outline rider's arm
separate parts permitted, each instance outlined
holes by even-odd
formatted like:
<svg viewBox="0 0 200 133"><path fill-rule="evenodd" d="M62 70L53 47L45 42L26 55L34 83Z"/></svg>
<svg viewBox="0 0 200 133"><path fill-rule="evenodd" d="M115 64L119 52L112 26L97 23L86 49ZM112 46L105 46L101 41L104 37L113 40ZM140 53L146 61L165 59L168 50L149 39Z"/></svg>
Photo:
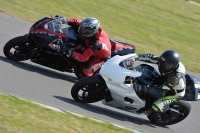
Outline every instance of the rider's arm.
<svg viewBox="0 0 200 133"><path fill-rule="evenodd" d="M160 58L152 54L138 54L138 60L151 63L156 64L158 64L159 59Z"/></svg>
<svg viewBox="0 0 200 133"><path fill-rule="evenodd" d="M184 97L185 93L186 83L185 79L185 75L183 73L178 83L174 88L176 90L178 97L179 98L180 98Z"/></svg>
<svg viewBox="0 0 200 133"><path fill-rule="evenodd" d="M94 56L94 52L91 48L87 48L83 53L84 54L81 54L75 51L72 52L72 57L76 60L80 62L86 62L93 54Z"/></svg>
<svg viewBox="0 0 200 133"><path fill-rule="evenodd" d="M168 100L171 100L171 102L176 101L182 98L183 96L184 98L185 92L185 85L186 87L185 79L185 75L182 73L178 73L174 72L176 73L172 73L167 76L166 81L161 87L160 85L160 88L163 92L164 90L166 95L167 93L168 97Z"/></svg>
<svg viewBox="0 0 200 133"><path fill-rule="evenodd" d="M82 21L80 19L76 18L68 18L67 21L68 25L70 25L76 33L77 31L78 33L78 28L80 25Z"/></svg>
<svg viewBox="0 0 200 133"><path fill-rule="evenodd" d="M179 97L183 97L185 93L186 84L185 75L184 73L174 73L174 75L173 74L173 73L169 75L166 81L163 86L164 87L169 89L172 90L172 89L175 90L175 91L178 96ZM173 75L173 76L169 76L172 75Z"/></svg>

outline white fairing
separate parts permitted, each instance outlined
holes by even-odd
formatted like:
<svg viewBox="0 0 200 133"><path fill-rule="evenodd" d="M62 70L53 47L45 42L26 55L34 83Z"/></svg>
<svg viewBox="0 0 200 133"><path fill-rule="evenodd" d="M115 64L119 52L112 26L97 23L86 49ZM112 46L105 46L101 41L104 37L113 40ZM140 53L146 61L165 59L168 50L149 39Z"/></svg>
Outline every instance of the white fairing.
<svg viewBox="0 0 200 133"><path fill-rule="evenodd" d="M135 57L133 56L137 57L137 55L135 54L128 54L130 55L121 56L117 55L113 57L107 61L106 62L102 67L99 73L103 76L107 77L108 78L113 80L111 81L117 83L115 84L120 84L124 83L125 78L126 76L137 77L141 76L142 73L140 72L135 72L119 66L119 63L126 59L130 57Z"/></svg>
<svg viewBox="0 0 200 133"><path fill-rule="evenodd" d="M133 112L134 112L141 108L145 106L145 101L139 98L135 92L132 82L129 83L131 84L126 84L124 83L125 79L127 76L134 77L138 77L142 75L142 72L135 70L129 70L120 66L119 64L124 60L130 57L133 57L133 59L138 57L137 54L128 54L130 55L121 56L117 55L110 59L104 64L99 73L104 79L105 80L109 90L110 90L113 100L109 102L107 102L104 100L102 100L102 103L113 107L116 107ZM130 101L123 100L127 97L133 100L132 104ZM134 65L136 64L134 61Z"/></svg>
<svg viewBox="0 0 200 133"><path fill-rule="evenodd" d="M185 73L186 70L185 69L184 65L180 62L179 61L179 66L176 71L181 73Z"/></svg>
<svg viewBox="0 0 200 133"><path fill-rule="evenodd" d="M186 88L185 83L183 79L180 79L178 85L175 86L174 89L179 90L181 90L185 88L185 86ZM180 73L185 73L185 69L184 65L180 62L179 61L179 66L176 71ZM185 91L184 91L180 93L178 93L178 96L183 97L185 95Z"/></svg>

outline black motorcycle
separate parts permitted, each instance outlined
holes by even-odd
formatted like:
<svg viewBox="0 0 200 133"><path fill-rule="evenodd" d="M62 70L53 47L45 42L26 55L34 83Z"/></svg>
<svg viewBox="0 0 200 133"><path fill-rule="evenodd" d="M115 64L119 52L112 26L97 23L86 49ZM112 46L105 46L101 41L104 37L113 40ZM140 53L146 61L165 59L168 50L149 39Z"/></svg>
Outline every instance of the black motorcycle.
<svg viewBox="0 0 200 133"><path fill-rule="evenodd" d="M30 59L32 63L33 62L44 66L64 72L68 72L75 73L75 75L78 75L82 69L87 63L87 62L82 63L74 60L69 57L70 58L67 58L62 54L49 47L49 44L64 45L65 45L72 50L74 50L77 45L72 42L76 42L76 37L77 35L73 29L66 22L66 18L64 17L55 17L53 18L45 17L34 23L30 29L29 34L23 36L19 36L12 39L7 42L4 47L3 51L5 56L10 59L13 60L18 61L22 61ZM124 55L132 53L136 52L135 51L135 47L132 45L123 42L112 40L110 40L110 41L112 45L112 53L111 57L115 56L116 55ZM77 52L83 52L84 47L77 49Z"/></svg>

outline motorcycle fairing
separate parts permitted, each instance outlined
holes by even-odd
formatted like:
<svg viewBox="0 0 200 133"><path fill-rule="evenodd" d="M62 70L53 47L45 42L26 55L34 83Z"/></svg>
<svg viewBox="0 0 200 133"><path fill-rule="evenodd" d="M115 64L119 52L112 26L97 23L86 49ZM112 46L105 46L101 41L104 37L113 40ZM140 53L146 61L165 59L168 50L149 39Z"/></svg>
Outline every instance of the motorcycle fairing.
<svg viewBox="0 0 200 133"><path fill-rule="evenodd" d="M149 85L150 86L154 84L160 76L161 76L159 71L155 68L149 65L143 64L139 65L142 67L142 75L136 79L138 79L138 80L146 85Z"/></svg>
<svg viewBox="0 0 200 133"><path fill-rule="evenodd" d="M143 107L144 107L146 102L138 97L133 88L133 84L128 84L124 83L125 79L127 76L134 77L140 77L142 74L142 72L135 70L135 71L127 69L121 66L119 64L128 58L134 58L132 59L139 57L135 54L128 54L130 55L121 56L117 55L110 59L104 64L99 72L106 82L106 84L110 91L111 95L115 102L111 101L106 103L105 101L102 101L102 103L110 106L113 106L122 108L126 110L132 111L134 112ZM134 101L133 102L127 101L124 98L126 97L130 99Z"/></svg>
<svg viewBox="0 0 200 133"><path fill-rule="evenodd" d="M129 55L121 56L117 55L106 61L106 62L102 67L100 71L100 74L104 77L110 80L109 81L109 82L113 82L121 84L123 84L126 77L128 76L133 77L137 77L141 76L142 73L139 71L137 71L129 70L119 65L120 63L121 62L126 59L130 57L136 58L138 57L137 54L127 54Z"/></svg>
<svg viewBox="0 0 200 133"><path fill-rule="evenodd" d="M111 40L110 41L112 48L111 46L112 56L119 55L127 55L125 54L129 53L127 54L134 53L136 49L133 45L127 43L114 40L109 39Z"/></svg>
<svg viewBox="0 0 200 133"><path fill-rule="evenodd" d="M59 22L62 22L64 25L66 22L64 24L63 19L66 19L62 17L58 18L50 18L46 17L42 19L36 22L31 28L29 32L29 34L37 36L43 36L41 37L42 39L45 35L46 36L45 38L51 40L52 38L52 41L55 37L59 37L66 38L69 36L61 31L61 30L65 28L60 27L58 26L62 26L62 24L60 25L56 24Z"/></svg>
<svg viewBox="0 0 200 133"><path fill-rule="evenodd" d="M200 99L200 80L194 76L190 75L191 74L186 74L186 91L185 95L183 99L186 100L191 101L195 101Z"/></svg>

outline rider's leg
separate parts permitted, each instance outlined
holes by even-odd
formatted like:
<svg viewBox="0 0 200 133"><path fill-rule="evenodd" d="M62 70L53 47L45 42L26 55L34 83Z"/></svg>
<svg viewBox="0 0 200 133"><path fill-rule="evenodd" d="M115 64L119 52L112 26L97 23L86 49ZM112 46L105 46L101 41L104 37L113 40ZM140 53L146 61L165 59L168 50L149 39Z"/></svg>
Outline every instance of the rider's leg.
<svg viewBox="0 0 200 133"><path fill-rule="evenodd" d="M175 95L169 96L165 96L159 99L153 103L152 109L157 112L163 112L169 104L170 104L178 100L179 98L179 97L176 93Z"/></svg>
<svg viewBox="0 0 200 133"><path fill-rule="evenodd" d="M83 68L82 73L83 71L84 76L92 76L94 72L95 73L96 72L101 68L104 63L104 59L99 58L97 57L93 57L86 68Z"/></svg>

